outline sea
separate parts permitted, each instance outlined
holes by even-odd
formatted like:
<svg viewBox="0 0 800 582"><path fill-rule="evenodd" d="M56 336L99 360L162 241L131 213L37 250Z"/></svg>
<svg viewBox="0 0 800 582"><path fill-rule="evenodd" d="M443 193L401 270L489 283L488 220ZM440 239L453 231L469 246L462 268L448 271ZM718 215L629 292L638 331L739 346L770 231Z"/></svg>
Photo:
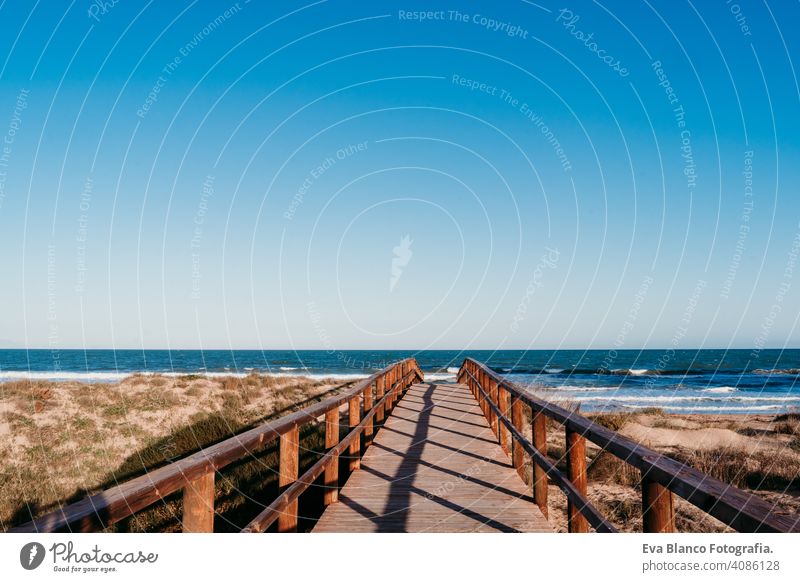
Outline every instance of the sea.
<svg viewBox="0 0 800 582"><path fill-rule="evenodd" d="M0 392L4 381L26 379L60 381L117 382L134 373L174 375L200 374L212 377L256 373L336 379L343 382L364 377L394 361L411 356L416 358L428 380L452 381L466 356L486 363L499 374L544 398L580 403L580 411L629 410L657 407L669 412L718 414L739 413L775 414L800 410L800 349L771 350L513 350L492 351L480 350L383 350L379 351L347 350L40 350L9 349L0 351Z"/></svg>

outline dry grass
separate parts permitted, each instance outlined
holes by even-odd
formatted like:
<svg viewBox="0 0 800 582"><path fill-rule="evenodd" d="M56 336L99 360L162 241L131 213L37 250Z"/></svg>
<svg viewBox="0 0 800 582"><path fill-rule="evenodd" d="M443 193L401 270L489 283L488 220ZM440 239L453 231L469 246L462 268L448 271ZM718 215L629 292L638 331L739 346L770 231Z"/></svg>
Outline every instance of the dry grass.
<svg viewBox="0 0 800 582"><path fill-rule="evenodd" d="M766 453L762 451L749 451L731 447L722 447L705 451L681 449L670 456L715 478L740 488L779 491L800 490L800 458L795 454Z"/></svg>
<svg viewBox="0 0 800 582"><path fill-rule="evenodd" d="M703 448L702 438L698 438L693 446L668 446L650 442L648 446L718 479L761 496L783 513L800 513L800 417L798 413L783 414L773 418L719 417L696 415L671 415L658 408L629 412L589 413L588 417L601 426L625 434L628 427L650 427L682 432L690 436L695 430L699 434L706 429L728 430L745 438L730 446ZM621 531L634 532L642 529L640 471L613 455L587 441L589 500ZM732 531L729 527L675 495L676 527L681 532L721 532ZM566 472L564 427L549 421L547 440L548 456L560 471ZM550 485L548 497L549 520L556 531L567 531L567 505L565 496L558 487ZM530 484L532 471L530 460L525 461L526 481ZM526 415L524 434L530 434L529 411Z"/></svg>
<svg viewBox="0 0 800 582"><path fill-rule="evenodd" d="M347 386L301 378L259 376L212 378L190 375L178 377L136 375L116 384L100 384L29 382L9 382L0 384L0 471L0 530L27 521L63 504L127 479L228 437L263 420L280 416ZM233 466L219 482L222 513L246 502L236 500L238 483L255 491L272 486L270 452L266 450L251 468ZM119 527L126 530L167 529L176 525L174 520L167 524L164 512L174 510L165 505ZM313 426L305 437L310 451L316 444Z"/></svg>

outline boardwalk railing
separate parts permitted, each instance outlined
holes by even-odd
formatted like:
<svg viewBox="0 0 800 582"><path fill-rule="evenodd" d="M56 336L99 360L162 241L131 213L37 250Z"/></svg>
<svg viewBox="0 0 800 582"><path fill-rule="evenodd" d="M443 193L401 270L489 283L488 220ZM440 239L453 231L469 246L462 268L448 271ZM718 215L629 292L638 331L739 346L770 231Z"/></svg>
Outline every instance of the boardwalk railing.
<svg viewBox="0 0 800 582"><path fill-rule="evenodd" d="M746 532L800 532L800 517L776 513L773 505L761 498L704 474L686 465L643 446L576 413L540 399L501 377L480 362L467 358L458 373L458 380L468 385L481 407L501 446L511 455L514 466L524 479L523 463L526 453L533 461L533 499L547 517L547 480L552 480L567 496L567 516L570 532L586 532L589 525L599 532L614 532L614 528L587 499L586 440L590 441L641 472L643 528L645 532L675 532L674 493L736 530ZM547 418L563 426L565 433L567 474L561 473L547 457ZM523 435L523 407L529 408L532 421L531 439Z"/></svg>
<svg viewBox="0 0 800 582"><path fill-rule="evenodd" d="M299 496L324 473L325 506L338 499L338 471L340 455L347 450L351 470L358 468L362 434L367 445L372 441L376 421L381 422L407 388L423 376L415 360L410 358L395 363L360 381L343 393L232 437L187 457L52 512L11 530L17 532L98 531L137 513L172 494L183 489L183 511L182 526L184 532L213 532L215 493L215 474L230 464L247 457L274 441L279 440L278 484L282 491L278 498L255 518L243 531L252 532L263 531L277 520L279 531L295 531L298 519L297 506ZM325 420L325 444L327 451L308 471L298 477L300 426L319 421L323 416ZM347 403L350 431L340 440L340 408Z"/></svg>
<svg viewBox="0 0 800 582"><path fill-rule="evenodd" d="M473 359L467 357L458 373L458 380L468 385L481 407L500 444L512 457L513 464L524 478L523 463L525 453L531 457L533 466L533 499L547 517L547 502L548 480L552 480L566 494L568 502L568 528L570 532L587 532L589 524L598 532L617 531L587 499L586 439L640 471L641 477L643 528L645 532L675 532L674 493L738 531L749 532L800 532L800 517L775 513L774 506L763 499L706 475L686 465L643 446L576 413L537 398ZM547 456L547 418L563 426L565 431L567 475L557 469ZM530 440L523 433L523 406L530 406L532 422Z"/></svg>

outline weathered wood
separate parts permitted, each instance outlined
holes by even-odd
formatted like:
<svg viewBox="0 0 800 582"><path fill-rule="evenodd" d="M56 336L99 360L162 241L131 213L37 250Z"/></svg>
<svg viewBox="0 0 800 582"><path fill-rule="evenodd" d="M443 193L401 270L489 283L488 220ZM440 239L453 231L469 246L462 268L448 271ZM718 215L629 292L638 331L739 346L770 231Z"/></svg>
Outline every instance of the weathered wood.
<svg viewBox="0 0 800 582"><path fill-rule="evenodd" d="M543 467L547 475L580 510L597 532L604 533L612 533L617 531L615 527L602 516L597 510L564 474L560 471L537 449L519 433L508 418L500 416L500 421L506 424L514 438L518 440L525 449L526 453L531 456L534 463ZM490 406L495 407L495 413L499 412L495 405L490 402Z"/></svg>
<svg viewBox="0 0 800 582"><path fill-rule="evenodd" d="M497 387L498 401L498 406L501 415L508 417L510 413L509 392L505 389L501 387ZM498 427L499 441L502 449L506 454L510 454L509 432L508 428L503 423L499 423Z"/></svg>
<svg viewBox="0 0 800 582"><path fill-rule="evenodd" d="M295 426L280 437L279 454L279 467L278 484L281 492L297 480L299 472L299 427ZM283 532L296 531L298 520L298 504L295 499L278 518L278 531Z"/></svg>
<svg viewBox="0 0 800 582"><path fill-rule="evenodd" d="M215 479L215 472L209 472L185 485L183 495L183 509L182 528L184 533L213 533L214 519Z"/></svg>
<svg viewBox="0 0 800 582"><path fill-rule="evenodd" d="M295 502L304 491L313 484L318 477L326 470L331 463L338 463L338 459L349 447L352 441L362 433L368 421L375 415L378 408L374 408L364 416L359 424L352 430L334 447L326 453L282 493L266 508L253 519L241 532L246 533L256 533L263 532L277 520L291 504ZM385 395L377 404L382 404L388 399L389 395Z"/></svg>
<svg viewBox="0 0 800 582"><path fill-rule="evenodd" d="M532 472L534 501L539 507L545 516L548 517L548 477L543 467L534 462ZM547 456L547 419L543 413L533 413L532 422L532 429L533 445L540 454L545 457Z"/></svg>
<svg viewBox="0 0 800 582"><path fill-rule="evenodd" d="M800 532L800 516L780 514L772 504L759 497L722 482L684 464L662 455L611 430L601 426L574 412L537 398L514 384L495 375L496 379L514 395L520 398L535 411L541 411L552 419L584 437L605 450L646 473L650 479L655 481L721 521L742 532ZM474 362L476 370L487 371L486 367L468 357L467 362Z"/></svg>
<svg viewBox="0 0 800 582"><path fill-rule="evenodd" d="M352 472L359 469L360 465L361 441L360 436L356 436L350 443L349 454L349 470ZM360 399L357 395L349 400L349 425L351 430L359 424L361 419L360 414Z"/></svg>
<svg viewBox="0 0 800 582"><path fill-rule="evenodd" d="M517 439L512 439L512 462L520 477L525 481L526 477L524 466L524 450ZM523 428L523 406L520 398L514 398L512 404L512 424L520 433Z"/></svg>
<svg viewBox="0 0 800 582"><path fill-rule="evenodd" d="M586 440L579 434L567 429L566 434L566 450L568 477L584 497L587 493L588 483L586 468ZM568 498L568 532L573 533L583 533L588 532L588 523L577 506Z"/></svg>
<svg viewBox="0 0 800 582"><path fill-rule="evenodd" d="M314 528L313 532L454 532L525 531L552 532L551 527L530 500L530 494L493 438L487 423L480 417L477 402L470 398L467 386L443 383L413 384L398 403L394 414L387 418L386 429L376 432L374 445L367 450L362 460L362 469L353 474L341 490L340 503L328 507Z"/></svg>
<svg viewBox="0 0 800 582"><path fill-rule="evenodd" d="M381 376L376 379L376 400L381 401L384 395L385 391L385 376ZM375 419L376 423L384 423L384 413L385 405L380 403L376 412Z"/></svg>
<svg viewBox="0 0 800 582"><path fill-rule="evenodd" d="M363 398L364 414L368 413L373 408L373 389L371 384L363 393ZM372 416L369 416L367 424L364 430L364 446L367 447L371 445L373 437L373 423Z"/></svg>
<svg viewBox="0 0 800 582"><path fill-rule="evenodd" d="M307 407L274 421L258 426L196 453L119 485L60 508L35 520L8 530L12 532L85 532L103 529L179 491L188 483L211 471L218 471L230 464L250 455L274 441L291 426L312 422L348 401L352 395L362 392L365 386L383 376L395 363L356 383L352 387L338 395Z"/></svg>
<svg viewBox="0 0 800 582"><path fill-rule="evenodd" d="M325 506L329 505L338 501L338 484L339 462L337 455L335 460L327 465L324 474L324 497L323 502ZM326 450L329 451L335 447L339 442L340 436L340 413L339 408L326 412L326 421L325 444Z"/></svg>
<svg viewBox="0 0 800 582"><path fill-rule="evenodd" d="M487 373L482 371L482 374L480 380L480 386L486 391L487 403L496 404L492 388L489 381L489 377ZM496 438L496 413L491 405L488 409L490 427Z"/></svg>
<svg viewBox="0 0 800 582"><path fill-rule="evenodd" d="M643 531L647 533L675 533L675 512L672 492L658 483L651 480L644 475L641 482L642 495Z"/></svg>
<svg viewBox="0 0 800 582"><path fill-rule="evenodd" d="M392 389L393 384L392 373L390 370L385 376L385 380L386 384L385 387L386 393L390 396L387 400L385 414L387 416L391 413L391 409L393 408L394 399L394 395Z"/></svg>

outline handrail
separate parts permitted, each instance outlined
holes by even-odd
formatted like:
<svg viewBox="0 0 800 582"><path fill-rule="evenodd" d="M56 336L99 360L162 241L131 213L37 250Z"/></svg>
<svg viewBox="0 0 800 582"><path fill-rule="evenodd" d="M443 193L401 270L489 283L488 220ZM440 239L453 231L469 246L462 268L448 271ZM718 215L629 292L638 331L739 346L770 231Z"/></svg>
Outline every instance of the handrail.
<svg viewBox="0 0 800 582"><path fill-rule="evenodd" d="M546 474L558 485L569 499L578 506L591 525L599 532L606 533L616 533L617 529L601 515L598 511L564 474L560 471L539 451L525 438L492 400L474 376L467 369L465 372L475 384L482 397L497 416L498 420L502 422L509 430L514 440L534 459L536 463L544 469Z"/></svg>
<svg viewBox="0 0 800 582"><path fill-rule="evenodd" d="M402 379L394 384L386 394L369 410L358 424L335 447L331 449L310 468L281 495L267 507L243 529L240 533L259 533L264 531L276 521L305 490L309 488L331 463L338 463L339 456L348 448L353 440L357 438L367 429L378 410L394 397L396 393L405 382L416 377L416 371L411 371Z"/></svg>
<svg viewBox="0 0 800 582"><path fill-rule="evenodd" d="M535 397L522 388L500 376L483 364L471 358L466 358L457 376L459 380L468 374L472 385L480 388L480 393L486 396L490 412L502 423L492 423L493 427L503 425L519 438L518 442L540 467L553 479L552 466L543 455L520 434L516 425L510 421L493 400L498 400L497 390L507 391L509 396L531 407L535 418L549 417L565 427L568 439L574 443L572 458L567 460L571 467L573 462L583 471L582 478L585 487L585 457L579 460L574 452L584 452L583 439L587 439L626 463L639 469L642 475L644 531L671 531L674 527L674 510L670 491L674 493L736 530L744 532L800 532L800 515L793 516L774 513L774 506L757 496L713 478L685 464L672 459L596 423L581 415ZM595 518L585 505L576 507L580 514L590 520ZM577 521L571 512L570 521ZM575 502L581 500L572 493ZM501 437L498 427L495 432Z"/></svg>
<svg viewBox="0 0 800 582"><path fill-rule="evenodd" d="M369 420L365 417L366 425L377 413L380 420L381 414L377 406L371 407L373 385L380 398L381 407L392 405L399 391L404 389L416 378L422 379L423 375L415 359L409 358L394 363L359 381L351 388L340 394L234 436L205 449L111 488L92 495L19 526L12 528L8 532L34 532L95 531L104 528L136 513L180 490L184 489L184 531L213 531L214 477L216 472L279 439L281 446L281 466L279 470L282 479L293 467L296 474L298 462L297 444L299 427L324 416L329 417L335 412L337 432L339 408L349 402L351 425L361 426L356 435L352 429L346 440L351 446L351 454L357 456L361 450L352 451L352 441L363 432L365 427L353 422L354 414L360 417L360 401L363 395L364 404L370 404ZM284 446L286 442L295 444L293 455L289 446ZM388 379L389 387L384 397L383 390ZM290 530L292 519L288 519L289 526L285 529Z"/></svg>

